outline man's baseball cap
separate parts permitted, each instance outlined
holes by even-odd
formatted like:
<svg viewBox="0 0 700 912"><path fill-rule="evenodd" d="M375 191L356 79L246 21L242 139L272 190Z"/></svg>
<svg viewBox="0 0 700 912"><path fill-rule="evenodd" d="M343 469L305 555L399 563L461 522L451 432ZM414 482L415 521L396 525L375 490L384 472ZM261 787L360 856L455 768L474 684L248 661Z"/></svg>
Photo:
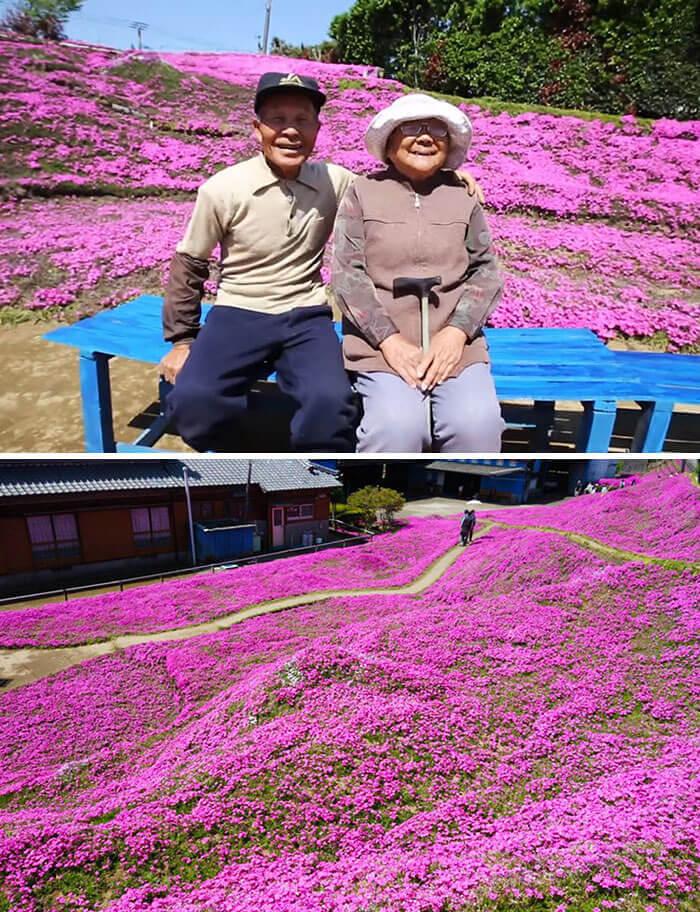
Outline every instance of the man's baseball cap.
<svg viewBox="0 0 700 912"><path fill-rule="evenodd" d="M298 75L293 73L285 73L268 72L261 76L257 86L254 104L254 110L258 112L263 101L273 93L292 90L299 91L308 95L311 99L318 112L326 101L326 96L320 89L317 81L312 78Z"/></svg>

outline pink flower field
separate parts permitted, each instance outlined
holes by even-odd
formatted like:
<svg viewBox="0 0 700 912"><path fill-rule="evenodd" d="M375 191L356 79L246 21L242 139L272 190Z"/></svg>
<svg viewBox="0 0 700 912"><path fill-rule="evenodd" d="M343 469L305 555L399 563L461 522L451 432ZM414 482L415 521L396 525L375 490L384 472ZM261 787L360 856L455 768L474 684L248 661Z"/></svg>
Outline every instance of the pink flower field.
<svg viewBox="0 0 700 912"><path fill-rule="evenodd" d="M636 484L603 494L581 495L574 510L570 501L559 505L528 507L482 514L498 521L535 526L543 526L585 534L614 547L656 557L700 562L700 492L687 475L668 475L664 473L657 475L651 474L644 477Z"/></svg>
<svg viewBox="0 0 700 912"><path fill-rule="evenodd" d="M202 623L264 601L320 591L402 586L412 581L458 541L458 527L451 518L410 519L398 532L379 536L367 544L279 560L271 564L250 565L212 575L208 573L155 586L145 586L127 592L76 599L35 609L3 612L0 633L0 648L66 646L101 640L127 633L149 633Z"/></svg>
<svg viewBox="0 0 700 912"><path fill-rule="evenodd" d="M185 225L196 186L212 173L251 154L255 149L250 127L252 90L261 70L298 70L318 78L329 96L316 153L361 173L375 168L361 141L370 118L405 89L400 84L379 78L372 69L249 55L136 53L17 42L0 38L0 81L3 88L0 134L6 149L2 183L6 201L0 208L0 262L4 277L0 306L37 309L72 305L80 313L127 299L142 291L162 291L164 270ZM649 125L625 116L618 122L536 113L496 114L474 104L465 105L474 125L474 142L467 165L483 184L509 277L504 299L493 320L494 326L590 326L605 340L618 336L651 340L655 346L694 351L700 343L698 209L700 182L700 122L658 121Z"/></svg>
<svg viewBox="0 0 700 912"><path fill-rule="evenodd" d="M432 912L691 912L700 890L697 703L698 689L697 606L700 602L699 575L637 563L611 563L553 534L496 529L475 540L440 581L418 596L380 595L337 599L247 621L227 631L170 644L147 644L94 660L0 696L0 908L5 912Z"/></svg>

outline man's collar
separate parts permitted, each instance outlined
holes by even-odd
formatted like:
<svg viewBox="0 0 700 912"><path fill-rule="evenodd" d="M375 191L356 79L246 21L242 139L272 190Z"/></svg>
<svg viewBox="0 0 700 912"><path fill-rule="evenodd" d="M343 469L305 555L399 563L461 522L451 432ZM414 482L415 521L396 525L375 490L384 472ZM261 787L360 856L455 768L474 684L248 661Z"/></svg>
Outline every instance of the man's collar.
<svg viewBox="0 0 700 912"><path fill-rule="evenodd" d="M281 178L276 175L261 152L257 156L256 161L258 165L254 189L258 191L281 181ZM295 180L315 190L319 190L319 180L314 167L307 161L302 165L299 175Z"/></svg>

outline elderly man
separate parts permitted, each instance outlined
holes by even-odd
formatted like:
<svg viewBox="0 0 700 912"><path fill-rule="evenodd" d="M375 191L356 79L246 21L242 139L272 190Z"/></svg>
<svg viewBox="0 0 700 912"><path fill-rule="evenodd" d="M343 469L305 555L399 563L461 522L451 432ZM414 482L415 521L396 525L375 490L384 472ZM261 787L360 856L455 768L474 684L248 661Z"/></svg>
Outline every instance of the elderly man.
<svg viewBox="0 0 700 912"><path fill-rule="evenodd" d="M220 171L200 187L193 215L172 261L163 314L164 336L173 346L161 363L162 374L176 385L168 399L168 413L182 438L197 450L231 451L231 434L246 405L247 392L256 380L275 369L280 389L294 400L296 408L290 427L292 448L296 451L348 452L354 448L355 407L321 276L322 255L333 226L338 204L355 175L339 165L307 161L313 150L320 125L319 112L326 99L315 80L291 74L267 73L260 78L256 92L254 130L261 149L257 156ZM203 327L199 326L203 288L208 275L208 258L219 244L221 276L215 303Z"/></svg>

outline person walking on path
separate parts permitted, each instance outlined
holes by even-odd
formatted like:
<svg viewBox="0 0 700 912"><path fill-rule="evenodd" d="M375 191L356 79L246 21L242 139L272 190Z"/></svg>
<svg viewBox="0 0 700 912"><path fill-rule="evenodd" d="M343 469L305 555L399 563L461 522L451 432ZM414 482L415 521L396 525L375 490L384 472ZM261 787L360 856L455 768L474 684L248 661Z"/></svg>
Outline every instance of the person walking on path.
<svg viewBox="0 0 700 912"><path fill-rule="evenodd" d="M476 515L474 510L466 507L462 518L460 530L461 543L463 546L472 542L476 521Z"/></svg>

